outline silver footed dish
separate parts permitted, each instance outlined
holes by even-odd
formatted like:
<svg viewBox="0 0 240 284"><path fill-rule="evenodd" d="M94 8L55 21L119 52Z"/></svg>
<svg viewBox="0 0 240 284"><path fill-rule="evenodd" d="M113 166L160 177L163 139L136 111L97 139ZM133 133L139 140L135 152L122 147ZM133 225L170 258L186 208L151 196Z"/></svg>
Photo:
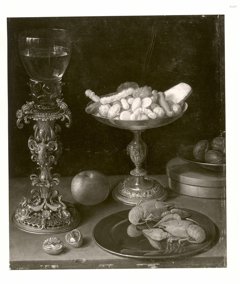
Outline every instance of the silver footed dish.
<svg viewBox="0 0 240 284"><path fill-rule="evenodd" d="M178 114L172 117L167 117L153 119L141 120L129 120L111 119L98 115L93 111L94 112L89 111L89 106L93 103L89 103L85 109L87 113L92 115L94 118L100 122L110 126L122 129L125 129L133 131L140 130L144 130L148 129L161 127L169 124L175 121L181 117L183 116L183 115L186 111L188 107L188 103L184 103L181 113Z"/></svg>

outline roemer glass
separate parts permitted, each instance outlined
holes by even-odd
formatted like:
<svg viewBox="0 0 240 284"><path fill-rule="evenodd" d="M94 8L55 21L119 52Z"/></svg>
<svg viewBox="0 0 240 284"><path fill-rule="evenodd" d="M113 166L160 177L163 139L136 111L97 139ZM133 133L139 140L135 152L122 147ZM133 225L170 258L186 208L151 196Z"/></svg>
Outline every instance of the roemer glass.
<svg viewBox="0 0 240 284"><path fill-rule="evenodd" d="M17 112L17 127L22 128L24 124L27 124L33 121L34 134L29 137L28 142L28 147L30 151L32 161L36 163L38 172L30 175L32 188L30 198L23 198L15 212L13 219L17 227L25 231L35 233L47 233L68 231L76 227L79 223L79 219L77 211L73 205L62 201L62 197L56 188L60 181L58 173L52 173L53 166L57 164L58 159L62 152L62 144L59 140L59 134L61 130L60 122L64 122L68 128L71 123L71 113L63 98L62 87L62 78L70 61L71 51L71 40L67 31L63 29L41 29L22 32L19 37L19 49L22 62L30 78L29 83L32 101L27 101Z"/></svg>

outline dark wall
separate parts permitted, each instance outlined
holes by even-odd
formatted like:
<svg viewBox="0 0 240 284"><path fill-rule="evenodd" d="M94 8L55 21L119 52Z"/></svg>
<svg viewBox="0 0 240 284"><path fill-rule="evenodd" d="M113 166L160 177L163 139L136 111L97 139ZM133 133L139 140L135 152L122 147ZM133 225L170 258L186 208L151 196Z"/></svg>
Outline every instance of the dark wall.
<svg viewBox="0 0 240 284"><path fill-rule="evenodd" d="M73 41L71 62L62 80L66 83L63 89L65 100L72 111L73 121L71 128L67 129L63 126L61 137L64 147L63 154L55 171L71 176L84 169L96 169L107 174L127 174L133 166L129 158L126 154L126 147L133 135L128 131L113 128L101 124L85 113L84 109L89 100L84 96L84 91L89 88L93 90L100 95L114 91L118 85L126 81L135 81L142 85L148 85L158 90L164 91L180 82L185 82L191 85L194 92L188 100L189 108L185 115L179 120L170 125L161 128L145 131L143 137L148 146L148 155L145 166L150 174L163 173L168 160L175 156L180 143L193 143L200 139L213 137L225 128L224 79L224 16L148 16L146 17L87 17L65 18L8 18L8 25L9 125L9 164L10 176L27 176L35 171L27 145L27 140L32 131L32 126L26 125L20 131L16 126L16 112L29 98L28 77L20 61L17 43L18 33L26 29L35 28L59 27L68 29L71 33Z"/></svg>

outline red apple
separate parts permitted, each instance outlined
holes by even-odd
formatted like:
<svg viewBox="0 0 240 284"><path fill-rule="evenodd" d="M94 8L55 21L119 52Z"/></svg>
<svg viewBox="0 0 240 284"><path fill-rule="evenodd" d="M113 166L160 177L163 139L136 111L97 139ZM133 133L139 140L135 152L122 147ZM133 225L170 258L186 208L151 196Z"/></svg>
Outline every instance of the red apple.
<svg viewBox="0 0 240 284"><path fill-rule="evenodd" d="M101 173L97 171L90 170L88 171L83 171L79 173L72 179L71 186L71 192L74 199L79 203L83 205L95 205L100 203L104 201L108 196L110 191L110 187L109 182L106 176Z"/></svg>

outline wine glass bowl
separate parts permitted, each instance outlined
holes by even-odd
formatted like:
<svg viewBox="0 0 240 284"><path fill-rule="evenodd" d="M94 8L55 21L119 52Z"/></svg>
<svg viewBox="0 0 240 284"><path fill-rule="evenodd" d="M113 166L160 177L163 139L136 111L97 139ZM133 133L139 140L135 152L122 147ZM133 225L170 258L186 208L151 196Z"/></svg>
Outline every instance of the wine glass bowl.
<svg viewBox="0 0 240 284"><path fill-rule="evenodd" d="M19 39L19 48L22 61L25 68L27 72L31 79L39 81L57 80L61 80L63 75L65 72L70 60L71 50L71 41L69 36L66 30L62 29L49 29L43 30L34 30L26 31L20 34Z"/></svg>

